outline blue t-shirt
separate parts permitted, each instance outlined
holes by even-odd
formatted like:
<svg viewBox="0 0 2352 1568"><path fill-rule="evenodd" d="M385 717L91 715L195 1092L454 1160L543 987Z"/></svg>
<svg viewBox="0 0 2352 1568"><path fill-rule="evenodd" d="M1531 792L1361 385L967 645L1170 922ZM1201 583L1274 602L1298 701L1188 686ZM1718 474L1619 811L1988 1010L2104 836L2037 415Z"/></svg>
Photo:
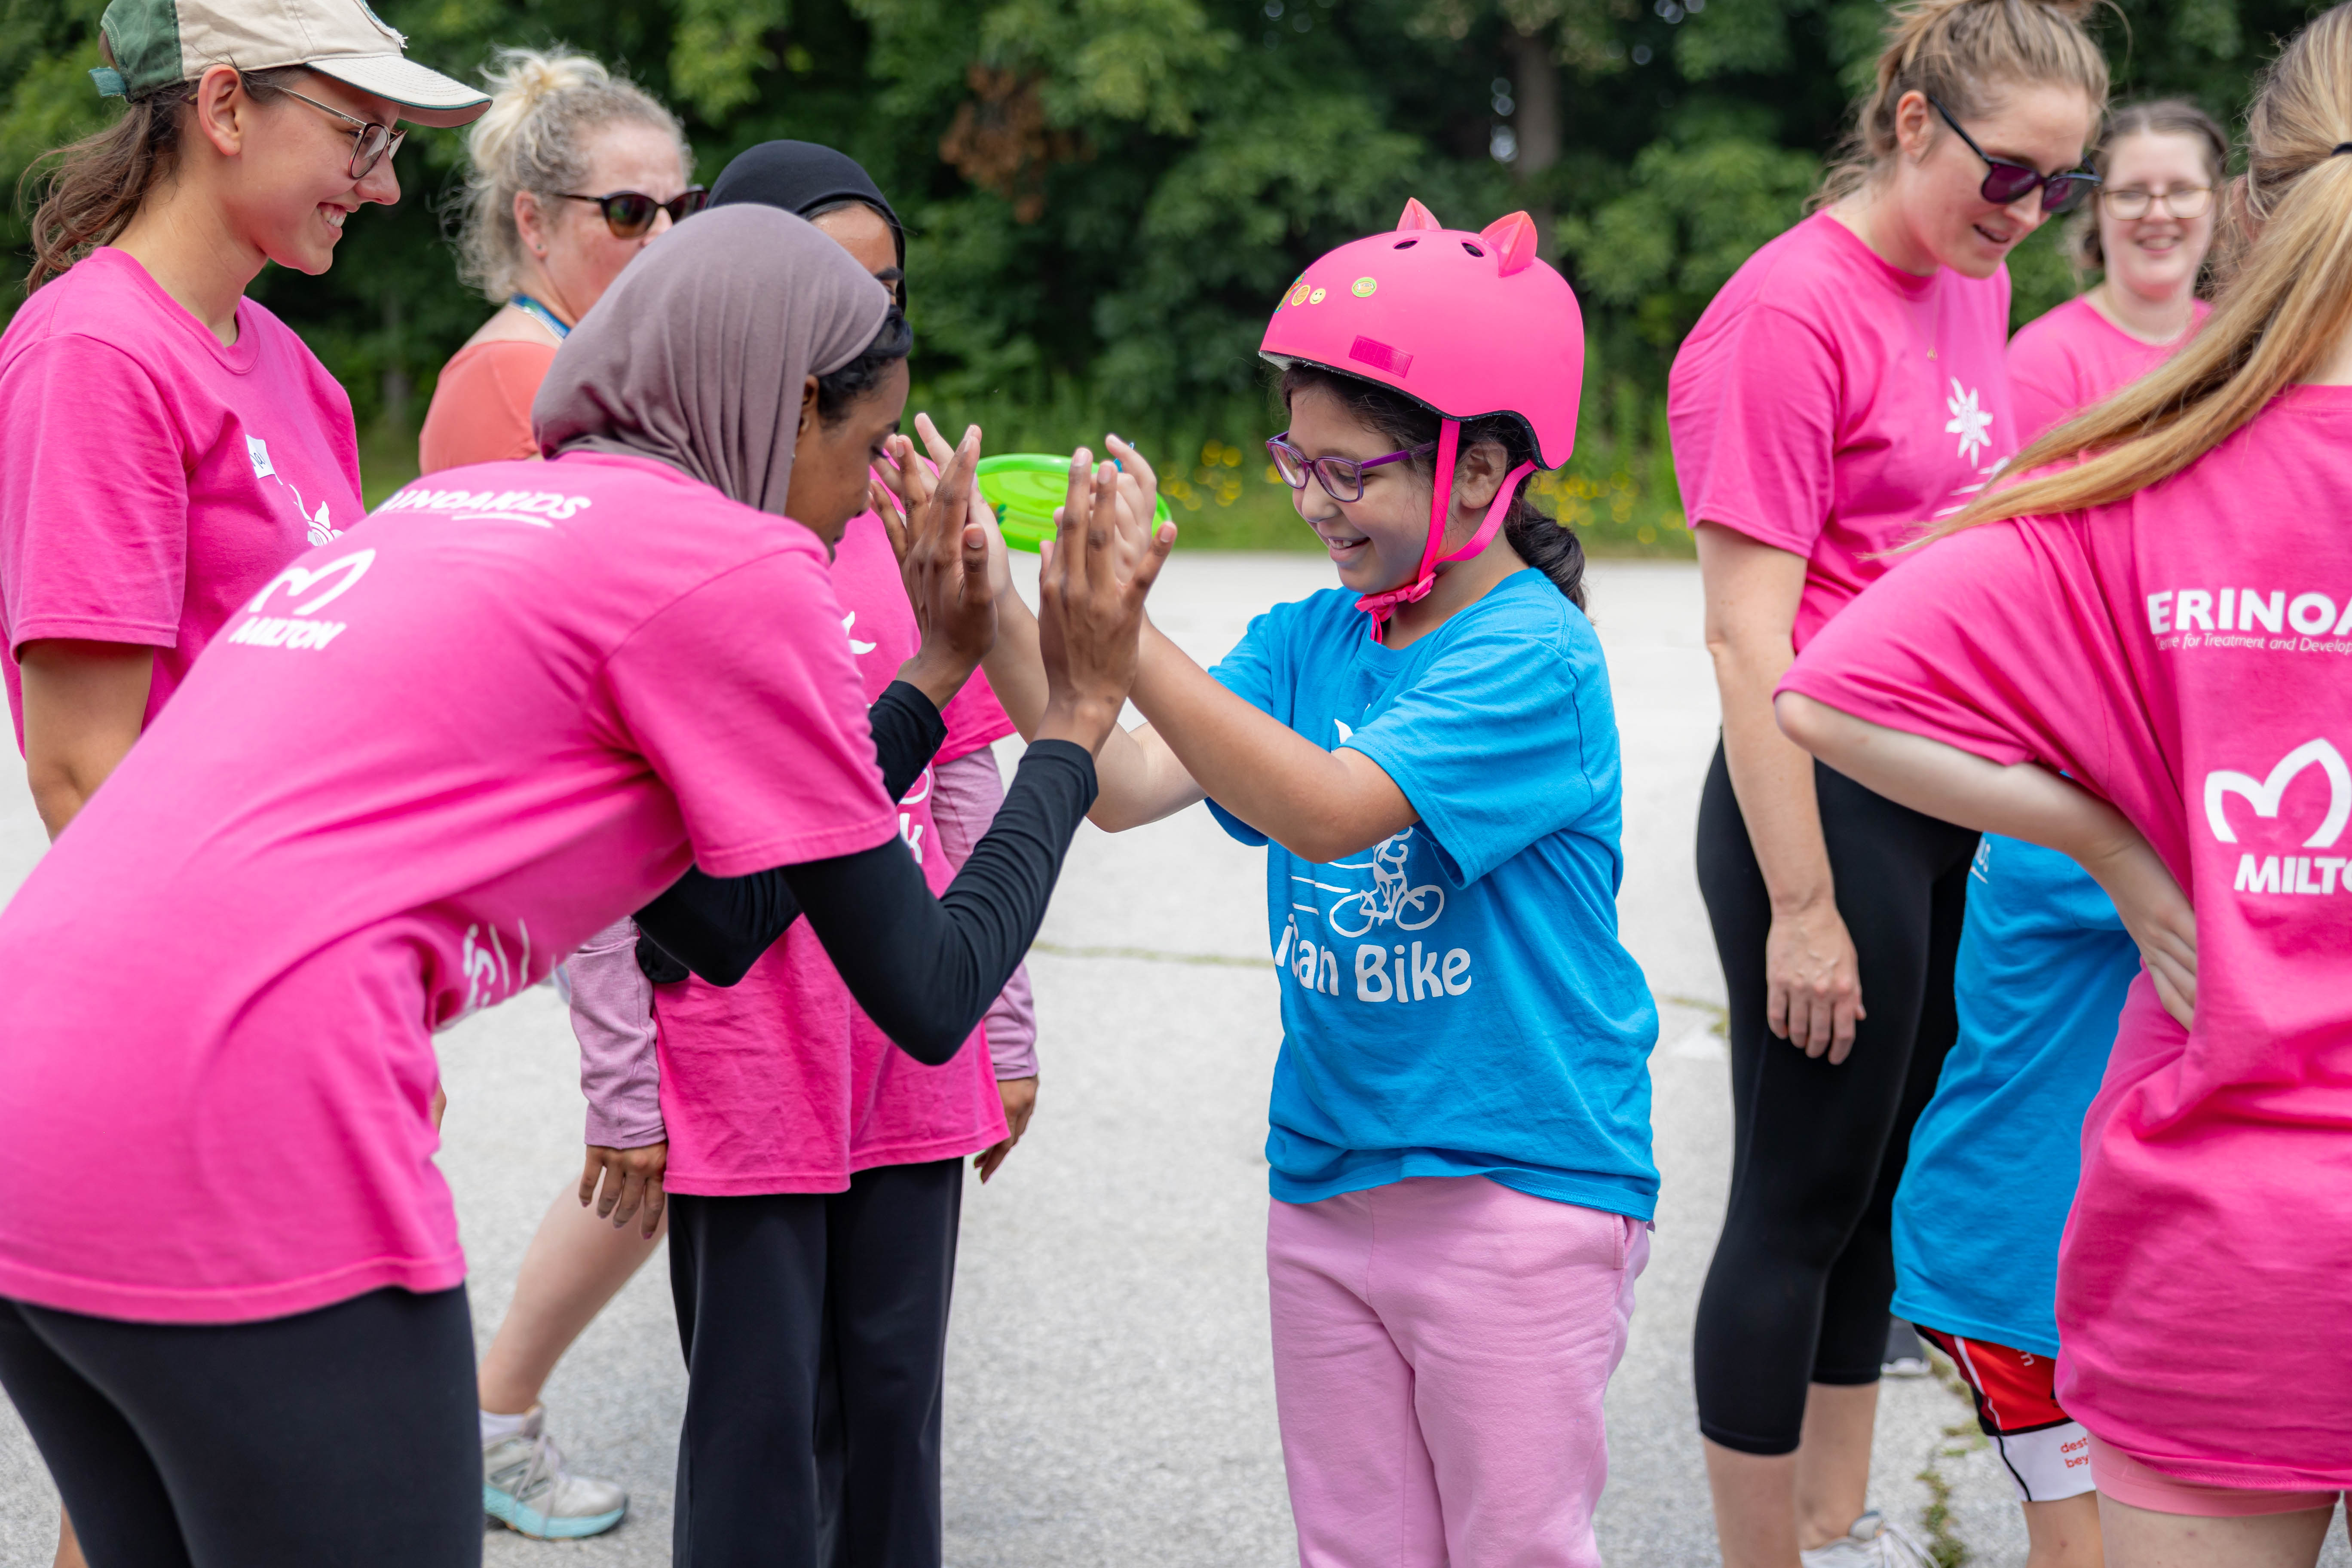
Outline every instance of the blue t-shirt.
<svg viewBox="0 0 2352 1568"><path fill-rule="evenodd" d="M2068 857L2038 846L1987 834L1972 868L1955 981L1960 1027L1934 1096L1916 1124L1894 1210L1893 1235L1898 1280L1894 1311L1919 1324L2047 1356L2059 1352L2053 1304L2058 1247L2079 1177L2081 1129L2109 1058L2126 988L2140 968L2137 950L2103 889Z"/></svg>
<svg viewBox="0 0 2352 1568"><path fill-rule="evenodd" d="M1651 1153L1649 1058L1658 1018L1642 972L1618 941L1615 894L1622 874L1619 745L1605 663L1592 626L1541 573L1525 569L1402 650L1373 641L1350 591L1333 589L1263 614L1213 673L1227 688L1320 746L1353 748L1383 768L1421 819L1376 847L1329 864L1300 859L1211 802L1219 822L1242 842L1266 846L1271 942L1281 974L1284 1039L1274 1074L1267 1152L1274 1196L1300 1204L1416 1176L1485 1175L1523 1193L1645 1219L1653 1215L1659 1180Z"/></svg>

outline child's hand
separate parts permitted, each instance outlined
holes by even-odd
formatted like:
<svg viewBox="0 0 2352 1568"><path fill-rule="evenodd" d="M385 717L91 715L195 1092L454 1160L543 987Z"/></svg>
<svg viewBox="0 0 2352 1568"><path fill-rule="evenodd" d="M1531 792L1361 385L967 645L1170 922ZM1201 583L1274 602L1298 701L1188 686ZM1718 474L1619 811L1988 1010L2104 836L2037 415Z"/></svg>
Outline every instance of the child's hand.
<svg viewBox="0 0 2352 1568"><path fill-rule="evenodd" d="M1106 437L1107 448L1118 464L1119 489L1129 514L1121 535L1123 572L1130 574L1136 563L1148 552L1156 520L1158 500L1156 473L1137 447L1114 433Z"/></svg>
<svg viewBox="0 0 2352 1568"><path fill-rule="evenodd" d="M992 593L999 595L1010 589L1011 576L1007 551L994 510L975 483L971 489L968 510L968 525L981 528L987 543L989 584ZM927 412L916 415L916 428L933 463L944 468L954 452ZM977 432L978 426L967 426L967 439Z"/></svg>
<svg viewBox="0 0 2352 1568"><path fill-rule="evenodd" d="M1073 457L1065 504L1057 515L1056 537L1041 547L1039 634L1049 691L1046 711L1037 737L1066 739L1097 751L1114 726L1137 673L1145 599L1176 539L1172 524L1159 531L1131 571L1122 575L1120 564L1118 473L1109 463L1097 469L1083 447Z"/></svg>
<svg viewBox="0 0 2352 1568"><path fill-rule="evenodd" d="M902 670L902 677L921 687L942 707L994 642L996 595L990 581L989 534L971 516L982 432L970 426L961 443L944 456L936 478L916 460L902 437L893 439L904 496L913 502L902 519L883 514L922 637L922 647Z"/></svg>
<svg viewBox="0 0 2352 1568"><path fill-rule="evenodd" d="M1008 1127L1008 1136L973 1157L973 1165L984 1185L992 1176L1024 1134L1035 1105L1038 1079L1034 1075L1018 1079L999 1079L998 1084Z"/></svg>
<svg viewBox="0 0 2352 1568"><path fill-rule="evenodd" d="M666 1202L662 1183L666 1168L667 1142L663 1142L627 1150L589 1145L578 1195L583 1208L594 1201L597 1215L610 1219L616 1229L625 1228L631 1218L642 1211L641 1237L650 1240L658 1229ZM597 1191L601 1176L603 1190L600 1197Z"/></svg>

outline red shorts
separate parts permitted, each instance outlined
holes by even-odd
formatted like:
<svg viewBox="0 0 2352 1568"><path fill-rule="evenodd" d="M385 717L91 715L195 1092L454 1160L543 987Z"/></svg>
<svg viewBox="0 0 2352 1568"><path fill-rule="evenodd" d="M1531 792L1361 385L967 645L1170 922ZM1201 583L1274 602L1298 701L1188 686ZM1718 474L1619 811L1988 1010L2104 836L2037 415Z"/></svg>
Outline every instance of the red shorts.
<svg viewBox="0 0 2352 1568"><path fill-rule="evenodd" d="M2022 1501L2054 1500L2092 1491L2095 1486L2089 1434L2069 1416L2054 1397L2054 1358L1948 1333L1918 1324L1918 1331L1949 1357L1973 1394L1980 1427L2000 1453Z"/></svg>

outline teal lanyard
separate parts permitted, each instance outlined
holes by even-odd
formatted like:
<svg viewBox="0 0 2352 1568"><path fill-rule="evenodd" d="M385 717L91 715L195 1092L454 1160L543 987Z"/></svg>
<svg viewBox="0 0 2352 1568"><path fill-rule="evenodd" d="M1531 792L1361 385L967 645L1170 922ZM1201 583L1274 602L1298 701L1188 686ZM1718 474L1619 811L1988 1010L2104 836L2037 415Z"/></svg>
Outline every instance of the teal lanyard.
<svg viewBox="0 0 2352 1568"><path fill-rule="evenodd" d="M509 303L535 319L551 331L560 341L568 337L571 330L544 305L531 297L519 293L510 297Z"/></svg>

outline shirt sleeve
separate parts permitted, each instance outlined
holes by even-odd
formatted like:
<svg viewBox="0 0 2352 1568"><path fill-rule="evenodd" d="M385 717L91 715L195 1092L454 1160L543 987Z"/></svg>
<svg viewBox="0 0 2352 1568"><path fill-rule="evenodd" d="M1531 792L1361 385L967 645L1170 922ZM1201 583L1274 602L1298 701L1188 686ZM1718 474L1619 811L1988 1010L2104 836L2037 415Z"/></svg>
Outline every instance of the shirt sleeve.
<svg viewBox="0 0 2352 1568"><path fill-rule="evenodd" d="M0 375L0 426L10 433L7 462L0 465L0 601L12 656L27 641L60 637L171 647L177 644L186 581L188 459L176 422L148 372L119 349L93 339L67 334L28 346Z"/></svg>
<svg viewBox="0 0 2352 1568"><path fill-rule="evenodd" d="M1447 875L1457 886L1467 886L1545 837L1573 826L1598 803L1615 801L1618 787L1615 730L1598 646L1530 639L1522 626L1481 626L1454 639L1382 713L1355 731L1346 745L1372 760L1397 784L1429 830Z"/></svg>
<svg viewBox="0 0 2352 1568"><path fill-rule="evenodd" d="M1819 327L1775 306L1757 303L1744 313L1708 374L1709 384L1688 416L1711 425L1700 444L1708 456L1685 487L1685 513L1692 523L1716 522L1771 546L1810 558L1834 501L1834 463L1839 434L1842 376L1837 353Z"/></svg>
<svg viewBox="0 0 2352 1568"><path fill-rule="evenodd" d="M782 549L734 567L680 596L641 625L606 660L604 681L628 745L644 756L676 797L699 869L720 878L862 851L897 836L897 810L884 791L864 698L828 577L814 550Z"/></svg>
<svg viewBox="0 0 2352 1568"><path fill-rule="evenodd" d="M580 1049L582 1088L587 1105L584 1142L590 1145L624 1149L662 1142L667 1133L660 1109L657 1049L651 984L635 961L637 927L625 919L596 934L566 961L572 1026Z"/></svg>
<svg viewBox="0 0 2352 1568"><path fill-rule="evenodd" d="M551 346L518 341L485 344L442 373L419 435L420 470L425 473L485 462L530 458L540 455L531 416L532 403L557 352Z"/></svg>
<svg viewBox="0 0 2352 1568"><path fill-rule="evenodd" d="M2032 760L2090 783L2106 775L2110 733L2102 692L2132 689L2114 628L2097 626L2104 601L2073 538L2080 519L2030 519L1981 525L1935 543L1880 578L1808 643L1780 685L1867 721L1942 742L2005 766Z"/></svg>
<svg viewBox="0 0 2352 1568"><path fill-rule="evenodd" d="M935 764L931 805L940 845L951 871L961 868L993 819L1005 794L993 753L985 748ZM985 1016L983 1025L996 1078L1002 1079L1034 1077L1038 1072L1035 1045L1037 1031L1034 995L1024 961Z"/></svg>

